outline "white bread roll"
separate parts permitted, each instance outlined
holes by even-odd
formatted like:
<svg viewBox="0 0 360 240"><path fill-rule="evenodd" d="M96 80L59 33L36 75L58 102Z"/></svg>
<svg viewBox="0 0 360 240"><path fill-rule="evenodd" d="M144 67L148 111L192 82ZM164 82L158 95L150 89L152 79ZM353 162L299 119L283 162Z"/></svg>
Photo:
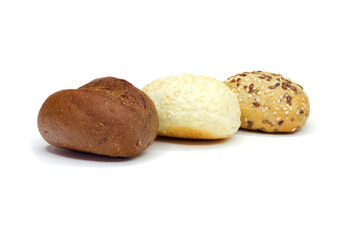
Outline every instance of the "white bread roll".
<svg viewBox="0 0 360 240"><path fill-rule="evenodd" d="M153 101L157 110L159 118L159 128L158 135L173 137L195 139L219 139L228 138L238 130L240 126L240 106L236 95L224 84L220 81L212 77L184 74L185 75L174 76L157 79L146 86L143 90Z"/></svg>

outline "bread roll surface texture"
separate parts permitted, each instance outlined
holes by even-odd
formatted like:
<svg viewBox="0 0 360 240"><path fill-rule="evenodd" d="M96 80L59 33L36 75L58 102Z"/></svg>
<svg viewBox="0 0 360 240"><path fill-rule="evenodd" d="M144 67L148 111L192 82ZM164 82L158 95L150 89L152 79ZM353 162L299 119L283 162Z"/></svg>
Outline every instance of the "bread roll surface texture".
<svg viewBox="0 0 360 240"><path fill-rule="evenodd" d="M211 77L185 74L181 75L168 77L158 79L145 86L143 90L153 101L156 107L159 118L159 128L158 135L172 137L195 139L220 139L227 138L234 134L238 129L240 125L240 108L235 94L233 94L227 86L220 81Z"/></svg>
<svg viewBox="0 0 360 240"><path fill-rule="evenodd" d="M125 80L111 77L106 77L93 80L89 83L77 89L72 89L59 91L49 96L43 104L39 112L38 119L38 127L42 136L48 143L57 147L89 153L114 157L125 157L137 155L154 142L158 128L158 116L154 105L151 99L144 93Z"/></svg>
<svg viewBox="0 0 360 240"><path fill-rule="evenodd" d="M246 72L229 77L224 83L237 95L240 104L241 112L241 128L253 130L258 130L266 132L293 132L299 130L306 122L309 116L310 108L308 97L300 85L279 74L259 71Z"/></svg>

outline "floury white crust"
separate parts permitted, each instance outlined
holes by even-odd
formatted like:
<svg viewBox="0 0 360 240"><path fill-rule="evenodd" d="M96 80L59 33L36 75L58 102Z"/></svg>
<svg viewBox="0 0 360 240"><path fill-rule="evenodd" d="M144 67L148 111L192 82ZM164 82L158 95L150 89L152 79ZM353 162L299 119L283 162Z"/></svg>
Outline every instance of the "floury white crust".
<svg viewBox="0 0 360 240"><path fill-rule="evenodd" d="M238 130L240 126L240 108L238 100L235 94L224 84L220 81L211 77L186 74L182 75L167 77L158 79L145 86L143 90L153 101L157 110L159 118L159 128L158 135L173 137L195 139L219 139L228 138Z"/></svg>
<svg viewBox="0 0 360 240"><path fill-rule="evenodd" d="M310 112L310 104L307 96L300 85L281 75L268 72L255 71L253 72L245 72L228 78L225 83L238 97L241 110L241 128L264 131L265 132L293 132L298 130L305 124Z"/></svg>

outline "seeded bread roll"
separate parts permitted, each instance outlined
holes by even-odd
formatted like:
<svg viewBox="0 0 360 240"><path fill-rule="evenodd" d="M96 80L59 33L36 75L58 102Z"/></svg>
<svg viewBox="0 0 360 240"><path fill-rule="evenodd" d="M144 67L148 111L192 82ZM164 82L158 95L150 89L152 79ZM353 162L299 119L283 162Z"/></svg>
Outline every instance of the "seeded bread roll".
<svg viewBox="0 0 360 240"><path fill-rule="evenodd" d="M153 101L156 107L159 117L159 128L158 135L173 137L195 139L219 139L228 138L237 131L240 125L240 109L238 101L235 95L220 80L210 77L185 74L177 76L167 77L156 80L146 86L143 90Z"/></svg>
<svg viewBox="0 0 360 240"><path fill-rule="evenodd" d="M55 93L48 97L41 108L38 117L38 127L42 136L48 143L57 147L113 157L125 157L137 155L154 142L158 128L158 116L154 105L150 98L144 93L125 80L111 77L95 79L91 82L77 89L63 90Z"/></svg>
<svg viewBox="0 0 360 240"><path fill-rule="evenodd" d="M237 96L240 104L241 112L241 128L264 131L265 132L293 132L298 130L305 124L310 112L310 106L307 96L300 85L293 82L288 78L281 75L268 72L255 71L253 72L245 72L228 78L225 83Z"/></svg>

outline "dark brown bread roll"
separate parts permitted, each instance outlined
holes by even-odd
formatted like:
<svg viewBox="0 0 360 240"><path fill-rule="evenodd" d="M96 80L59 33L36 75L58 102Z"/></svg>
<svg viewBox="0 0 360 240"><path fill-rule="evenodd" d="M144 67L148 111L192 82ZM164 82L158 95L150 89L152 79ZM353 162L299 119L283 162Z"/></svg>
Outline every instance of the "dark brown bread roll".
<svg viewBox="0 0 360 240"><path fill-rule="evenodd" d="M112 77L106 77L93 80L89 83L77 89L65 90L60 91L53 94L45 101L40 110L38 117L38 127L42 136L48 143L57 147L101 155L116 157L125 157L137 155L153 143L158 129L158 116L154 105L151 99L143 92L125 80Z"/></svg>

